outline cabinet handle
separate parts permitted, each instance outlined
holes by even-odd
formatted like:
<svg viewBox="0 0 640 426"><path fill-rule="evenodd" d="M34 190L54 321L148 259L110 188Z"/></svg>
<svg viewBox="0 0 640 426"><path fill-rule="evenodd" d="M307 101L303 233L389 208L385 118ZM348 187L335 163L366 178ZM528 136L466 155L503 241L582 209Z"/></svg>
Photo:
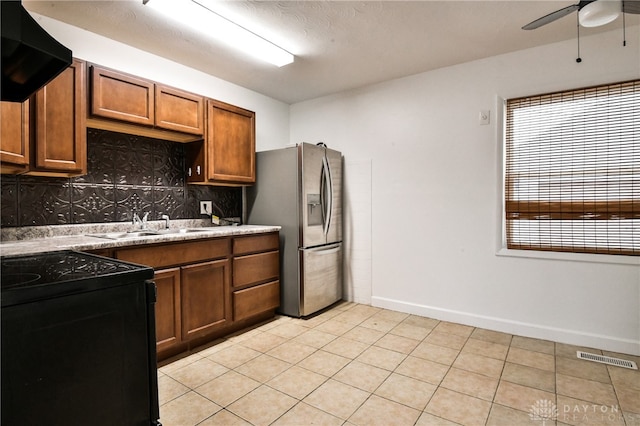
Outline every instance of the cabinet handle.
<svg viewBox="0 0 640 426"><path fill-rule="evenodd" d="M192 175L192 170L190 166L188 169L188 176L191 177Z"/></svg>
<svg viewBox="0 0 640 426"><path fill-rule="evenodd" d="M201 174L201 168L198 164L198 166L196 166L196 172L198 176Z"/></svg>

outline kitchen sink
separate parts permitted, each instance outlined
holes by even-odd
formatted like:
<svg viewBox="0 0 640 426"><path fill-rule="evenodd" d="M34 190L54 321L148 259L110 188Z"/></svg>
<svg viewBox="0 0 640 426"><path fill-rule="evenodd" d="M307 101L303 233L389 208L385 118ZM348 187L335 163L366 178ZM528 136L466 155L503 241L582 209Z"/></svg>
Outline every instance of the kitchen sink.
<svg viewBox="0 0 640 426"><path fill-rule="evenodd" d="M100 238L111 239L117 240L118 239L125 239L143 237L148 236L159 235L154 231L138 231L134 232L120 232L97 234L88 234L88 236Z"/></svg>
<svg viewBox="0 0 640 426"><path fill-rule="evenodd" d="M138 238L142 237L163 235L182 234L194 233L201 232L205 232L207 229L187 228L180 229L169 229L154 231L149 230L143 231L121 232L108 233L94 234L88 234L87 236L99 238L109 239L116 240Z"/></svg>
<svg viewBox="0 0 640 426"><path fill-rule="evenodd" d="M207 231L207 229L187 228L183 228L181 229L168 229L156 231L157 236L158 235L173 234L181 234L192 233L203 232Z"/></svg>

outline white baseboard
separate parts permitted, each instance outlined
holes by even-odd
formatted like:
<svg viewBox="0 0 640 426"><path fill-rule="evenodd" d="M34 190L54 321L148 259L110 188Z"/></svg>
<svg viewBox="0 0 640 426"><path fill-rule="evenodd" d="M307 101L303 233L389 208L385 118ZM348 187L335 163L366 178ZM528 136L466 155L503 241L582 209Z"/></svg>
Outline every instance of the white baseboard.
<svg viewBox="0 0 640 426"><path fill-rule="evenodd" d="M466 312L455 311L380 297L371 297L372 306L379 307L406 313L492 330L520 336L529 337L597 349L640 356L640 341L637 341L587 333L579 331L549 327L541 325L508 320L501 318L471 314Z"/></svg>

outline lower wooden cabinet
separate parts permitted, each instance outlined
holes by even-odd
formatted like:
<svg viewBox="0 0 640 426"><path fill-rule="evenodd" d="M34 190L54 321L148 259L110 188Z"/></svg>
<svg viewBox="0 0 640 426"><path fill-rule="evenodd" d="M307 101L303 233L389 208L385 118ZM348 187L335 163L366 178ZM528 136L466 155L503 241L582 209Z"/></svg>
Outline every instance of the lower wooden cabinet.
<svg viewBox="0 0 640 426"><path fill-rule="evenodd" d="M233 241L233 278L232 282L233 290L233 321L241 321L266 311L274 310L280 305L280 287L279 234L274 232L269 234L236 237Z"/></svg>
<svg viewBox="0 0 640 426"><path fill-rule="evenodd" d="M155 307L156 313L156 329L157 351L162 352L182 342L181 300L181 280L180 267L161 270L155 272L154 280L156 284L157 298Z"/></svg>
<svg viewBox="0 0 640 426"><path fill-rule="evenodd" d="M280 297L280 285L279 281L274 281L233 292L233 317L234 321L238 321L246 319L258 314L275 309L279 307Z"/></svg>
<svg viewBox="0 0 640 426"><path fill-rule="evenodd" d="M244 256L235 256L233 264L233 284L235 288L243 287L249 285L277 279L279 275L279 251L272 251Z"/></svg>
<svg viewBox="0 0 640 426"><path fill-rule="evenodd" d="M229 259L215 261L192 265L182 267L181 276L182 280L181 285L182 333L184 339L189 339L206 335L227 325L232 319L229 293L230 281Z"/></svg>
<svg viewBox="0 0 640 426"><path fill-rule="evenodd" d="M275 232L242 236L215 238L175 243L135 246L115 249L114 256L119 259L150 266L156 270L154 278L157 290L156 313L156 335L158 359L161 360L204 344L209 341L273 316L280 303L279 233Z"/></svg>

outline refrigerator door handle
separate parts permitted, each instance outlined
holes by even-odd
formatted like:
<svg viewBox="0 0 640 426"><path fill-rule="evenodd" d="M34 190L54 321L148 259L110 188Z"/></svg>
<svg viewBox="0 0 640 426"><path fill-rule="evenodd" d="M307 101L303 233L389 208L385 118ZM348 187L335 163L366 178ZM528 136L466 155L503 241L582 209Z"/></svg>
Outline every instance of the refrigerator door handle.
<svg viewBox="0 0 640 426"><path fill-rule="evenodd" d="M332 204L333 194L332 182L329 164L326 155L324 155L322 161L321 191L321 201L323 209L323 219L324 225L323 230L325 235L328 234L331 221Z"/></svg>
<svg viewBox="0 0 640 426"><path fill-rule="evenodd" d="M339 243L335 244L316 248L303 249L309 252L313 252L314 255L325 255L332 254L338 252L341 248Z"/></svg>

